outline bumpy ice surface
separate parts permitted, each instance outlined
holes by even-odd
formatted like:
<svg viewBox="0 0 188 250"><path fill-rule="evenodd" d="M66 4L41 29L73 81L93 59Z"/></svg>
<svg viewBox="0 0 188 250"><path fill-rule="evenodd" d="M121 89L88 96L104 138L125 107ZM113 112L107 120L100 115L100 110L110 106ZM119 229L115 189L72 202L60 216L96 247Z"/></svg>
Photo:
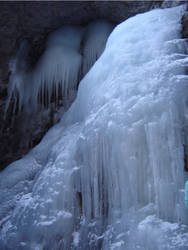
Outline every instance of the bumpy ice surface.
<svg viewBox="0 0 188 250"><path fill-rule="evenodd" d="M136 249L147 250L185 250L188 246L188 213L184 204L184 182L187 177L184 172L184 131L187 125L187 109L186 102L188 90L185 73L185 67L187 60L184 41L180 39L181 26L180 22L184 7L178 7L170 9L156 10L133 17L119 25L113 32L108 40L104 53L81 82L76 100L57 126L52 128L43 139L41 143L22 159L11 164L0 175L0 214L1 222L0 249L80 249L131 250Z"/></svg>

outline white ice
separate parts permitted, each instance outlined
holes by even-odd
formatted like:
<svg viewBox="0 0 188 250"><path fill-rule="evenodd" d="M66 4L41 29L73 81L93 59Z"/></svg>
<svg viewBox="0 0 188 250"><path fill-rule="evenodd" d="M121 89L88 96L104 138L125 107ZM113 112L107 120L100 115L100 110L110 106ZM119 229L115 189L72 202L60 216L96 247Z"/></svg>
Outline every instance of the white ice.
<svg viewBox="0 0 188 250"><path fill-rule="evenodd" d="M185 67L187 63L184 40L181 39L181 17L185 9L183 6L169 9L157 9L131 18L116 27L108 39L106 49L99 59L81 82L76 100L60 122L47 133L40 144L22 159L11 164L0 175L0 217L1 222L0 249L30 250L37 249L61 249L65 250L76 249L131 250L135 249L146 250L186 250L188 246L188 213L184 204L184 183L187 176L184 172L184 149L183 145L186 141L184 132L187 128L187 108L186 104L188 89Z"/></svg>

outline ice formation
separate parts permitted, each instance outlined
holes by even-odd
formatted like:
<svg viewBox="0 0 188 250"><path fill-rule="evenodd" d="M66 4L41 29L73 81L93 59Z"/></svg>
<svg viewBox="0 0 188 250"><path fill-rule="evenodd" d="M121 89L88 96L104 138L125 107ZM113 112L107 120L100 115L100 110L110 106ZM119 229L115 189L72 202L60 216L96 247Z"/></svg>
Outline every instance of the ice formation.
<svg viewBox="0 0 188 250"><path fill-rule="evenodd" d="M84 41L83 58L83 72L84 74L88 72L91 67L95 62L101 55L105 48L106 42L114 26L113 24L108 22L105 20L98 20L92 22L87 25L86 32Z"/></svg>
<svg viewBox="0 0 188 250"><path fill-rule="evenodd" d="M188 209L188 179L185 184L185 204Z"/></svg>
<svg viewBox="0 0 188 250"><path fill-rule="evenodd" d="M76 27L67 26L61 28L50 35L47 42L47 47L45 52L39 61L36 69L33 75L33 91L32 98L34 98L33 103L37 103L37 98L41 92L42 103L50 103L53 93L55 93L55 97L61 95L63 99L67 99L73 93L69 93L75 91L78 83L78 79L81 65L82 58L79 52L82 37L83 29ZM47 98L47 100L44 99Z"/></svg>
<svg viewBox="0 0 188 250"><path fill-rule="evenodd" d="M19 109L21 109L22 101L23 103L24 95L25 91L27 91L25 88L25 81L27 77L28 66L27 63L27 57L29 53L29 45L28 43L25 39L20 45L15 57L11 60L9 64L9 68L11 73L9 81L8 96L7 103L6 101L5 113L5 115L8 109L12 98L13 98L14 102L13 113L14 113L18 104L18 99L20 100L19 105Z"/></svg>
<svg viewBox="0 0 188 250"><path fill-rule="evenodd" d="M15 57L10 64L10 68L11 74L9 84L9 92L5 110L5 116L13 98L13 112L24 110L28 111L39 110L41 106L49 106L52 101L58 101L58 99L62 99L65 106L69 106L70 103L75 97L79 79L81 74L84 76L99 57L103 51L108 37L115 25L103 20L99 20L90 23L86 28L75 26L64 26L51 33L48 38L46 44L46 49L33 70L29 72L27 68L27 63L25 59L29 50L28 46L25 41L21 45ZM81 50L81 43L84 43L83 56L80 54Z"/></svg>
<svg viewBox="0 0 188 250"><path fill-rule="evenodd" d="M15 111L19 102L19 111L25 108L28 109L37 109L39 104L48 106L50 103L53 95L55 100L60 96L65 100L74 96L78 81L82 59L82 57L79 52L81 40L82 40L83 29L79 27L69 26L64 26L49 35L46 46L46 50L39 60L35 68L32 72L19 71L16 66L19 62L24 60L20 56L16 55L15 59L12 64L14 69L11 75L9 85L9 95L6 107L6 113L12 97L14 97L14 109ZM19 50L23 55L22 46Z"/></svg>
<svg viewBox="0 0 188 250"><path fill-rule="evenodd" d="M81 82L76 100L60 122L47 133L40 144L22 159L11 164L0 175L0 218L1 222L0 243L0 249L49 250L89 249L118 250L131 250L135 249L146 250L186 250L188 246L188 214L184 202L184 184L188 174L184 170L184 150L183 146L185 142L183 132L187 126L187 108L186 104L188 89L185 73L185 66L188 61L185 52L185 45L184 40L180 39L181 27L180 20L185 8L181 6L164 10L157 9L131 18L116 27L108 39L105 51Z"/></svg>

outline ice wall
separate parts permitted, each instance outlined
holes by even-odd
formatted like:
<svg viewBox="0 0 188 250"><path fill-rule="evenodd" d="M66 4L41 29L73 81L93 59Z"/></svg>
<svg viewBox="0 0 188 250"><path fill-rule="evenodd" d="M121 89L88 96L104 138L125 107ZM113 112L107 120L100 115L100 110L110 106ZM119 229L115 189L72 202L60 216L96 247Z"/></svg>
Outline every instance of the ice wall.
<svg viewBox="0 0 188 250"><path fill-rule="evenodd" d="M147 13L138 15L120 24L109 37L105 51L99 59L81 82L76 100L68 111L62 118L61 122L50 130L39 145L32 150L26 157L13 163L0 174L0 217L1 222L0 249L59 249L67 250L74 249L132 250L136 249L147 250L186 250L188 246L188 215L184 202L184 186L185 180L188 176L184 172L184 163L183 132L187 125L187 78L185 74L185 67L187 63L184 40L180 39L181 29L180 19L185 9L181 6L175 8L151 11Z"/></svg>

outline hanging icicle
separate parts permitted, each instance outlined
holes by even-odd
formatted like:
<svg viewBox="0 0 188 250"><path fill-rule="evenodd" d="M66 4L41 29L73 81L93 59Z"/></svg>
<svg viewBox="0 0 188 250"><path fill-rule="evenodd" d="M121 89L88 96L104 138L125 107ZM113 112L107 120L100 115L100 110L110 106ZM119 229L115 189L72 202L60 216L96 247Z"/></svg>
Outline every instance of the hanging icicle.
<svg viewBox="0 0 188 250"><path fill-rule="evenodd" d="M10 68L11 74L9 82L8 99L6 105L5 113L8 111L12 97L14 100L14 105L13 109L15 113L17 107L19 112L24 109L37 110L41 106L47 106L52 102L52 96L55 100L59 98L63 99L65 105L71 95L75 95L76 88L81 65L82 58L79 52L80 45L83 33L83 29L79 27L65 26L50 34L46 45L46 49L33 70L29 74L26 70L26 65L24 53L27 53L26 46L22 44L19 49L14 60L10 64Z"/></svg>
<svg viewBox="0 0 188 250"><path fill-rule="evenodd" d="M113 24L104 20L99 20L91 22L87 25L86 32L84 41L83 60L83 73L84 75L88 72L91 67L100 56L104 50L105 48L106 42L114 26Z"/></svg>

